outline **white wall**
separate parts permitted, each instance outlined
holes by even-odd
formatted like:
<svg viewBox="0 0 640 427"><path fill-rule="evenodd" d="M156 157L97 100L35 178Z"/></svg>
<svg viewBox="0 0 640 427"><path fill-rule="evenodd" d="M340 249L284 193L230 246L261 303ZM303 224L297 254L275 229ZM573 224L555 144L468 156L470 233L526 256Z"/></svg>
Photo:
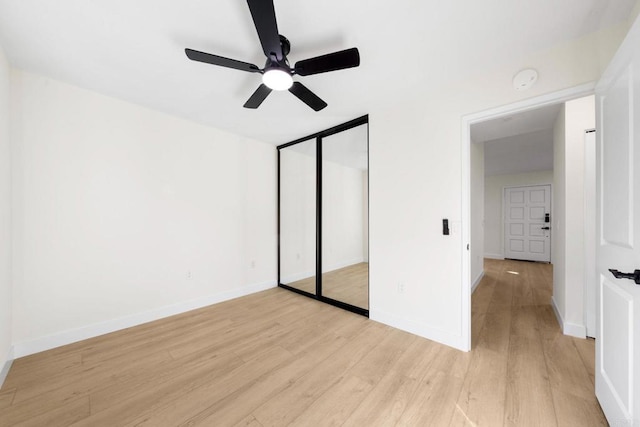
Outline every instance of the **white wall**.
<svg viewBox="0 0 640 427"><path fill-rule="evenodd" d="M556 210L554 224L558 238L555 245L558 256L554 258L554 285L553 300L557 314L566 334L582 337L586 335L584 320L584 285L585 257L584 234L585 221L584 200L584 165L585 131L595 128L595 96L591 96L567 102L556 123L554 152L556 169L554 186L561 191L554 193L554 202L559 203L559 210Z"/></svg>
<svg viewBox="0 0 640 427"><path fill-rule="evenodd" d="M0 387L9 367L8 361L12 358L10 354L11 344L12 313L11 308L12 291L11 276L11 214L10 210L11 198L10 133L9 129L10 119L10 67L0 46Z"/></svg>
<svg viewBox="0 0 640 427"><path fill-rule="evenodd" d="M538 185L547 184L553 184L553 171L547 170L517 174L499 175L485 176L484 211L485 220L484 255L486 258L504 259L503 191L505 187ZM552 187L552 193L556 190ZM554 206L552 206L552 214L554 210Z"/></svg>
<svg viewBox="0 0 640 427"><path fill-rule="evenodd" d="M276 151L273 146L245 139L26 72L15 71L12 82L15 93L13 145L14 174L13 183L14 252L13 337L17 356L270 287L276 284Z"/></svg>
<svg viewBox="0 0 640 427"><path fill-rule="evenodd" d="M470 205L471 213L471 240L470 244L471 258L471 286L475 289L479 283L484 273L483 264L484 266L485 216L484 204L485 198L485 183L484 179L485 169L485 144L480 144L472 143L470 149L470 169L471 191L470 195L471 199Z"/></svg>
<svg viewBox="0 0 640 427"><path fill-rule="evenodd" d="M588 36L527 57L510 58L489 72L427 94L413 88L402 87L403 82L399 81L390 88L388 108L370 111L370 239L370 314L373 319L461 349L469 348L468 337L462 332L468 329L469 300L465 297L471 277L463 277L463 251L467 250L460 231L463 209L461 122L464 116L589 82L596 81L621 40L622 33L613 31ZM538 70L540 77L535 86L527 92L516 92L512 86L512 77L518 70L533 66ZM412 90L415 95L414 102L394 102L393 91ZM449 236L442 236L442 218L450 219L454 233ZM404 293L398 292L399 282L404 283ZM447 65L434 63L438 67Z"/></svg>

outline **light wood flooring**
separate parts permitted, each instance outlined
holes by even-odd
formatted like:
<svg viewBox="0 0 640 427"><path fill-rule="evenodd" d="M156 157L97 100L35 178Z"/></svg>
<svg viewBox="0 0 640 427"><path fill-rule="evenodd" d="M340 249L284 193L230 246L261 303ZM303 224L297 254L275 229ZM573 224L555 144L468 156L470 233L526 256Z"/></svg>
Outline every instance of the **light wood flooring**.
<svg viewBox="0 0 640 427"><path fill-rule="evenodd" d="M594 426L607 425L593 395L594 343L561 335L550 305L551 274L550 265L509 261L486 260L486 275L473 297L473 351L466 354L279 288L267 291L16 360L0 392L0 426L254 426L394 426Z"/></svg>
<svg viewBox="0 0 640 427"><path fill-rule="evenodd" d="M369 309L368 274L368 263L363 262L327 272L322 275L323 296L347 303L357 307ZM289 286L314 294L316 290L315 276L287 284Z"/></svg>

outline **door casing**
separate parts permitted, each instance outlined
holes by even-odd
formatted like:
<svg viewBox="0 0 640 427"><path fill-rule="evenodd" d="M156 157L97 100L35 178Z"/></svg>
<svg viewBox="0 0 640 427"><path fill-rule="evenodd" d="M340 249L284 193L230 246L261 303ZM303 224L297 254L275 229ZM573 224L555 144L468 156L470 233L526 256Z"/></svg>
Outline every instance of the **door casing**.
<svg viewBox="0 0 640 427"><path fill-rule="evenodd" d="M461 248L462 266L461 292L462 298L462 333L461 341L464 345L462 349L469 351L471 347L471 263L472 250L475 257L476 251L483 251L483 248L470 248L471 224L471 172L470 168L471 134L471 125L489 120L511 115L542 107L560 103L594 94L595 82L585 84L502 106L476 113L469 114L462 117L461 132L462 191L461 196L462 216L461 220L462 244Z"/></svg>

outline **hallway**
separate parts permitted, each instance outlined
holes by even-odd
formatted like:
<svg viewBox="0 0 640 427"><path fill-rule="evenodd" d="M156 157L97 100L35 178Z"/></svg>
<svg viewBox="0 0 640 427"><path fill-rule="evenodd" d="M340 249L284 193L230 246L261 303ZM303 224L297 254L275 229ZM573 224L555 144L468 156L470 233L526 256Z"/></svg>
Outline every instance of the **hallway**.
<svg viewBox="0 0 640 427"><path fill-rule="evenodd" d="M594 374L595 342L562 335L550 302L552 291L552 268L550 264L504 260L485 259L485 276L472 296L472 356L455 412L453 425L523 425L596 426L607 425L594 394Z"/></svg>

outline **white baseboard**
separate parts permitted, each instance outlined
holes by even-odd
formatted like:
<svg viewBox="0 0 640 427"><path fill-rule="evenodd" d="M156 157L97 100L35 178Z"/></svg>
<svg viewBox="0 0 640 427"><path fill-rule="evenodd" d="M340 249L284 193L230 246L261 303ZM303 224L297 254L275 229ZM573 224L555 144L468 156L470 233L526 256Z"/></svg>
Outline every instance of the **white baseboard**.
<svg viewBox="0 0 640 427"><path fill-rule="evenodd" d="M562 316L557 306L555 299L552 296L551 300L551 304L555 314L560 327L564 335L567 335L579 338L586 338L586 326L569 322L566 322Z"/></svg>
<svg viewBox="0 0 640 427"><path fill-rule="evenodd" d="M503 260L505 259L503 254L497 254L489 253L485 253L484 256L484 258L492 259Z"/></svg>
<svg viewBox="0 0 640 427"><path fill-rule="evenodd" d="M484 271L481 271L480 273L473 283L471 287L471 294L473 294L480 283L484 276Z"/></svg>
<svg viewBox="0 0 640 427"><path fill-rule="evenodd" d="M586 327L583 325L571 323L569 322L565 322L563 330L563 334L579 338L586 339Z"/></svg>
<svg viewBox="0 0 640 427"><path fill-rule="evenodd" d="M2 359L2 369L0 369L0 388L1 388L8 374L14 359L14 348L12 345L7 355L3 361Z"/></svg>
<svg viewBox="0 0 640 427"><path fill-rule="evenodd" d="M458 350L464 351L468 351L467 346L462 336L449 334L448 332L406 319L396 315L380 311L370 310L370 319L422 337L451 347Z"/></svg>
<svg viewBox="0 0 640 427"><path fill-rule="evenodd" d="M135 314L82 327L64 331L30 340L14 343L13 350L14 359L98 336L179 314L200 308L251 294L276 287L276 281L269 282L259 283L201 298L154 309L149 311Z"/></svg>

